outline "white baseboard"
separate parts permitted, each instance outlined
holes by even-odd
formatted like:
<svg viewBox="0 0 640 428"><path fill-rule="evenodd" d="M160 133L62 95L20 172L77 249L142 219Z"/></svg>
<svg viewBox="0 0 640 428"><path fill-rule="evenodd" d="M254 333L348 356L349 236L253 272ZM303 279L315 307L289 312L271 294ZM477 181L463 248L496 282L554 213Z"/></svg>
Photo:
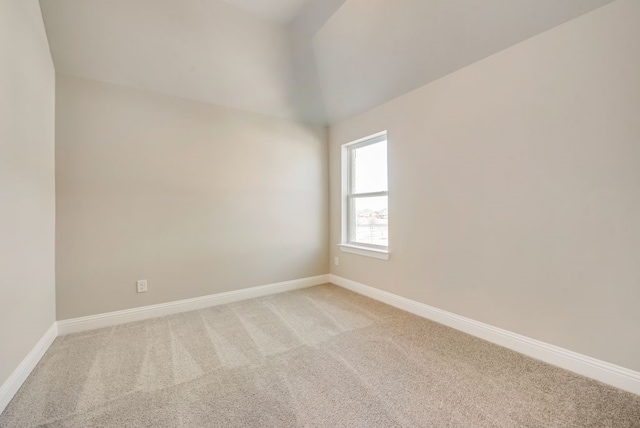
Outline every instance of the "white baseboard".
<svg viewBox="0 0 640 428"><path fill-rule="evenodd" d="M63 335L101 328L189 311L195 310L278 293L329 283L329 275L318 276L282 282L210 295L165 303L77 318L58 321L59 335Z"/></svg>
<svg viewBox="0 0 640 428"><path fill-rule="evenodd" d="M635 394L640 394L640 372L634 371L562 348L461 316L415 301L347 279L334 275L330 275L330 282L347 289L406 311L456 329L531 357L579 374Z"/></svg>
<svg viewBox="0 0 640 428"><path fill-rule="evenodd" d="M42 337L4 383L0 387L0 412L1 414L20 388L54 341L58 334L57 323L54 322Z"/></svg>

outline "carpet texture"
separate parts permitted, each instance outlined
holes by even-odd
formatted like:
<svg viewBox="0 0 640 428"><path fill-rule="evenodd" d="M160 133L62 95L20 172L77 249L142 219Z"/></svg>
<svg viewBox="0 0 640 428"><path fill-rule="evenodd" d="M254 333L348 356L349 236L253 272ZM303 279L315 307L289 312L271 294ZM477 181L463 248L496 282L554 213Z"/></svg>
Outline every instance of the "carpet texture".
<svg viewBox="0 0 640 428"><path fill-rule="evenodd" d="M156 319L59 337L0 417L0 427L458 427L640 427L640 397L540 362L331 285L325 285Z"/></svg>

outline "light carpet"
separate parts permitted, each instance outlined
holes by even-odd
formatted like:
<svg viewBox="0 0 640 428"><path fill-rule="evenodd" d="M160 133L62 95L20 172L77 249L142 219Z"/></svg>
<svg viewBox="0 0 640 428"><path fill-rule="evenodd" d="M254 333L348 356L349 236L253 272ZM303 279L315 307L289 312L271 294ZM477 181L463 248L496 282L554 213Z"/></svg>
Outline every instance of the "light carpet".
<svg viewBox="0 0 640 428"><path fill-rule="evenodd" d="M331 285L325 285L216 307L62 337L57 339L0 418L0 427L461 427L640 427L640 397L549 365Z"/></svg>

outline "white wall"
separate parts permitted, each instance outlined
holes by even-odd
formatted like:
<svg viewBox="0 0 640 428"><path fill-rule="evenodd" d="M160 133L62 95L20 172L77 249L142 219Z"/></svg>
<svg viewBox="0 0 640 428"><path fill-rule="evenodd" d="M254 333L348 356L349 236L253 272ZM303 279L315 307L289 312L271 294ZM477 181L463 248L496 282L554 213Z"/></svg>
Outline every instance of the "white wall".
<svg viewBox="0 0 640 428"><path fill-rule="evenodd" d="M499 53L361 115L330 127L331 226L331 255L341 258L340 266L331 266L334 274L634 370L640 370L640 106L640 1L620 0ZM390 261L383 261L340 252L340 145L385 129L389 136L390 220Z"/></svg>
<svg viewBox="0 0 640 428"><path fill-rule="evenodd" d="M325 128L309 126L139 90L57 74L56 170L57 210L57 307L59 320L193 297L328 273L328 156ZM148 279L149 293L136 294L135 280Z"/></svg>
<svg viewBox="0 0 640 428"><path fill-rule="evenodd" d="M0 0L0 7L0 386L5 381L53 323L55 319L54 246L55 207L54 184L54 113L55 75L38 2L34 0Z"/></svg>

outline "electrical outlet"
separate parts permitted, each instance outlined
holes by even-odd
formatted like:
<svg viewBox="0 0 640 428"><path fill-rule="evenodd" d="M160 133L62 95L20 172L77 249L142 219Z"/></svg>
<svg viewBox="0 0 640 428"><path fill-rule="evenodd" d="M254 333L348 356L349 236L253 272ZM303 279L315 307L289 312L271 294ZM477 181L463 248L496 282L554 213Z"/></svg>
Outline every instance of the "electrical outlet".
<svg viewBox="0 0 640 428"><path fill-rule="evenodd" d="M334 264L337 266L339 266L340 263L339 258L340 257L335 257Z"/></svg>
<svg viewBox="0 0 640 428"><path fill-rule="evenodd" d="M137 284L137 291L138 293L142 293L147 292L147 280L138 280L136 284Z"/></svg>

